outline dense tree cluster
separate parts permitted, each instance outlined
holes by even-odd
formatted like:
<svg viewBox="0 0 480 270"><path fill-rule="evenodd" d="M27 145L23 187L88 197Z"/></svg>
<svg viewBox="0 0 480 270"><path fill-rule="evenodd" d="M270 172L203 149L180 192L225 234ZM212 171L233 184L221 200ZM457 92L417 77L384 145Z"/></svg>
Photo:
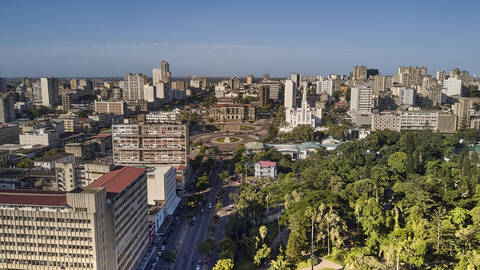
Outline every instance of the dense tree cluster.
<svg viewBox="0 0 480 270"><path fill-rule="evenodd" d="M228 228L232 239L249 253L252 259L261 251L263 242L255 241L267 205L284 205L285 211L280 220L290 231L285 253L279 252L276 259L272 256L271 264L274 270L284 263L293 264L306 259L305 255L310 253L311 226L313 221L314 253L341 263L348 269L480 269L480 172L476 152L468 152L468 143L480 140L480 132L468 130L452 135L444 135L430 131L422 131L399 133L389 131L377 132L362 140L341 144L335 152L319 151L305 160L296 161L289 166L290 170L280 174L277 181L266 181L242 185L240 193L234 198L238 210ZM273 160L279 153L267 152L255 155L254 160L262 159L267 155Z"/></svg>

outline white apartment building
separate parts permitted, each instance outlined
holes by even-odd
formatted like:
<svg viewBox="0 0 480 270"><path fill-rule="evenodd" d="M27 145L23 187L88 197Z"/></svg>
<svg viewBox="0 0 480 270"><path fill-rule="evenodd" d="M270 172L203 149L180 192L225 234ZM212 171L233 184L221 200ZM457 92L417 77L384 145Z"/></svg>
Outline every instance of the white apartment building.
<svg viewBox="0 0 480 270"><path fill-rule="evenodd" d="M292 109L296 107L296 83L292 80L286 80L285 85L285 86L284 107L287 109Z"/></svg>
<svg viewBox="0 0 480 270"><path fill-rule="evenodd" d="M462 82L460 79L454 78L449 78L443 81L443 93L448 96L460 96L463 94L462 89Z"/></svg>
<svg viewBox="0 0 480 270"><path fill-rule="evenodd" d="M181 112L178 108L172 111L164 112L159 111L148 113L146 116L146 121L149 122L157 122L180 121L182 117Z"/></svg>
<svg viewBox="0 0 480 270"><path fill-rule="evenodd" d="M316 88L317 86L316 94L320 95L320 94L324 92L331 96L333 95L333 81L331 80L320 80L316 82Z"/></svg>
<svg viewBox="0 0 480 270"><path fill-rule="evenodd" d="M374 104L373 99L373 92L372 88L364 86L360 86L356 87L352 87L351 90L350 111L353 112L370 112L373 107Z"/></svg>
<svg viewBox="0 0 480 270"><path fill-rule="evenodd" d="M416 92L414 89L410 89L404 87L400 89L398 95L399 96L401 105L408 105L413 106L415 105L416 97Z"/></svg>
<svg viewBox="0 0 480 270"><path fill-rule="evenodd" d="M19 135L19 138L20 144L25 145L41 145L53 147L57 146L59 142L59 135L56 131L52 129L41 128L39 129L35 129L24 133Z"/></svg>
<svg viewBox="0 0 480 270"><path fill-rule="evenodd" d="M42 78L40 79L41 91L41 105L49 107L51 106L55 106L58 102L59 100L58 81L56 78L52 77L47 77L49 78Z"/></svg>
<svg viewBox="0 0 480 270"><path fill-rule="evenodd" d="M277 163L272 161L260 161L256 163L255 164L255 177L260 178L271 178L275 179L277 176L277 172L278 168L277 167Z"/></svg>
<svg viewBox="0 0 480 270"><path fill-rule="evenodd" d="M156 89L156 87L152 85L144 85L143 87L144 95L143 93L144 99L145 101L150 102L155 102L157 98Z"/></svg>
<svg viewBox="0 0 480 270"><path fill-rule="evenodd" d="M124 77L123 94L123 99L126 100L137 101L144 100L144 86L147 82L147 78L141 73L135 74L129 73Z"/></svg>
<svg viewBox="0 0 480 270"><path fill-rule="evenodd" d="M439 128L439 112L421 112L423 111L415 112L404 111L399 114L392 112L383 112L379 114L373 114L372 125L372 131L383 130L387 129L399 132L403 130L423 130L428 129L436 131L439 130L444 132L443 128Z"/></svg>

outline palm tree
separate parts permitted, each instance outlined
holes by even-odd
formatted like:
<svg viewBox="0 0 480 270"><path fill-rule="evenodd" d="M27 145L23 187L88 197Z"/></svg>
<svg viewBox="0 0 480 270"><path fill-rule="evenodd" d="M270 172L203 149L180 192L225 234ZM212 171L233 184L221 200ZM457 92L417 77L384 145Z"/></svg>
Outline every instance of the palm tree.
<svg viewBox="0 0 480 270"><path fill-rule="evenodd" d="M262 240L262 245L264 242L264 240L267 234L268 230L266 226L262 225L259 229L259 233Z"/></svg>

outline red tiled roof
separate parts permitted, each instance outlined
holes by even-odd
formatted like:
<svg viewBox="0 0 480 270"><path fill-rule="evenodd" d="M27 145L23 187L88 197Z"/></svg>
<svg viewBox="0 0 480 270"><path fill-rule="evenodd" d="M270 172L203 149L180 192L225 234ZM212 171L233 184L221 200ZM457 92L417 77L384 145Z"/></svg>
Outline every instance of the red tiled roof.
<svg viewBox="0 0 480 270"><path fill-rule="evenodd" d="M105 187L107 193L113 194L117 194L123 191L128 185L134 181L144 173L145 169L133 167L126 166L107 173L90 184L89 187Z"/></svg>
<svg viewBox="0 0 480 270"><path fill-rule="evenodd" d="M272 167L276 166L276 162L270 161L259 161L258 164L260 164L261 167Z"/></svg>
<svg viewBox="0 0 480 270"><path fill-rule="evenodd" d="M186 169L186 166L181 165L177 167L176 168L177 171L182 171Z"/></svg>
<svg viewBox="0 0 480 270"><path fill-rule="evenodd" d="M67 204L66 193L57 191L48 191L26 190L0 190L0 204L26 205L51 206L66 206Z"/></svg>
<svg viewBox="0 0 480 270"><path fill-rule="evenodd" d="M99 134L92 137L96 138L104 138L111 137L111 134Z"/></svg>

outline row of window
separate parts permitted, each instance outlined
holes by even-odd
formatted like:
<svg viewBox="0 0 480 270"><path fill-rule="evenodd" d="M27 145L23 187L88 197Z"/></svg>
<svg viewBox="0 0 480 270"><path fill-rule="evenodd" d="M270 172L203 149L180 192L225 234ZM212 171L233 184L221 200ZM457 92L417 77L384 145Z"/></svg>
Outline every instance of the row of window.
<svg viewBox="0 0 480 270"><path fill-rule="evenodd" d="M89 223L92 222L88 219L76 219L56 218L37 217L19 216L0 216L0 220L7 220L26 221L47 222L52 222L81 223Z"/></svg>
<svg viewBox="0 0 480 270"><path fill-rule="evenodd" d="M55 244L38 243L26 242L18 242L4 241L0 241L0 246L7 247L11 246L22 247L29 247L48 248L52 248L57 249L55 248L66 249L73 249L88 250L92 250L92 246L90 245L75 245Z"/></svg>
<svg viewBox="0 0 480 270"><path fill-rule="evenodd" d="M0 258L0 264L17 264L28 265L49 266L68 267L81 268L85 268L89 269L94 267L92 263L70 262L71 263L65 262L55 262L40 260L31 260L9 259L4 259Z"/></svg>

